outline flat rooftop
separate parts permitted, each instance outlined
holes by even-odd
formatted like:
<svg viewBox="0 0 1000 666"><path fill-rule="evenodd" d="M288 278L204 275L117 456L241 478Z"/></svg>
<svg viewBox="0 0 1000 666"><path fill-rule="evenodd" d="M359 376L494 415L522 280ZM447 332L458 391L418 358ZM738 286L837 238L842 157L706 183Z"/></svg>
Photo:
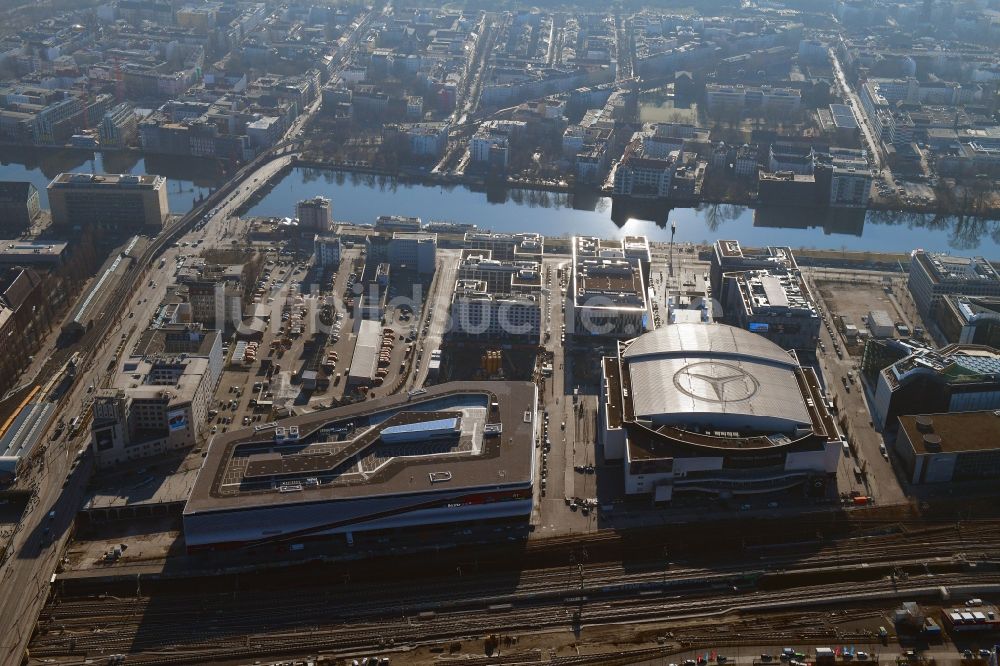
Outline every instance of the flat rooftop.
<svg viewBox="0 0 1000 666"><path fill-rule="evenodd" d="M859 125L853 110L850 106L843 104L830 104L829 107L832 117L836 126L841 129L858 129Z"/></svg>
<svg viewBox="0 0 1000 666"><path fill-rule="evenodd" d="M605 307L634 306L644 308L645 304L642 281L638 268L623 260L611 263L605 262L578 264L576 279L576 300L579 305L588 305L581 300L600 295L610 300Z"/></svg>
<svg viewBox="0 0 1000 666"><path fill-rule="evenodd" d="M953 344L939 350L922 349L898 361L887 369L901 376L915 369L930 371L944 376L950 383L993 381L1000 376L1000 351L984 345Z"/></svg>
<svg viewBox="0 0 1000 666"><path fill-rule="evenodd" d="M645 290L641 269L636 260L640 257L633 255L626 256L626 247L621 240L606 241L595 237L576 236L573 240L573 298L577 306L599 309L646 309ZM586 302L596 297L601 297L601 303Z"/></svg>
<svg viewBox="0 0 1000 666"><path fill-rule="evenodd" d="M185 464L184 468L166 476L145 473L136 474L135 470L130 471L131 478L124 481L116 477L116 483L101 483L97 489L90 492L83 508L84 511L107 509L114 509L144 505L178 504L186 501L198 475L198 467L189 467Z"/></svg>
<svg viewBox="0 0 1000 666"><path fill-rule="evenodd" d="M499 485L530 484L533 478L535 386L527 382L453 382L429 388L418 393L396 395L294 417L274 424L288 432L293 427L298 428L299 440L275 442L275 427L249 428L214 437L184 512L188 514L320 501L336 501ZM460 430L456 437L396 444L382 442L381 431L408 423L436 421L444 418L459 418Z"/></svg>
<svg viewBox="0 0 1000 666"><path fill-rule="evenodd" d="M211 329L201 329L197 325L183 324L167 324L159 328L151 328L143 331L135 348L135 354L139 356L150 356L166 354L184 354L192 356L208 356L219 336L219 331ZM197 341L197 347L190 343Z"/></svg>
<svg viewBox="0 0 1000 666"><path fill-rule="evenodd" d="M49 188L73 188L77 187L126 188L156 189L164 185L167 180L162 176L147 174L132 175L128 174L106 174L72 173L63 172L56 176L49 184Z"/></svg>
<svg viewBox="0 0 1000 666"><path fill-rule="evenodd" d="M776 273L768 271L751 271L736 274L743 306L748 313L771 311L792 311L811 316L815 315L815 309L798 277L787 273Z"/></svg>
<svg viewBox="0 0 1000 666"><path fill-rule="evenodd" d="M984 257L962 257L933 253L917 252L912 257L929 276L933 282L979 282L1000 284L1000 276L991 264Z"/></svg>
<svg viewBox="0 0 1000 666"><path fill-rule="evenodd" d="M946 295L945 300L959 315L964 323L981 319L993 319L1000 318L1000 297L970 297L954 295Z"/></svg>
<svg viewBox="0 0 1000 666"><path fill-rule="evenodd" d="M723 268L727 268L727 260L739 265L748 262L767 263L788 270L797 268L791 248L786 246L769 246L765 248L745 248L736 240L718 240L715 245L715 251Z"/></svg>
<svg viewBox="0 0 1000 666"><path fill-rule="evenodd" d="M942 453L954 453L968 451L982 451L1000 448L1000 411L979 411L977 412L949 413L922 415L907 415L899 417L901 431L905 432L914 449L917 454Z"/></svg>
<svg viewBox="0 0 1000 666"><path fill-rule="evenodd" d="M48 257L55 259L61 256L69 243L62 241L40 241L18 240L0 240L0 260L7 259L14 259L23 260L23 258Z"/></svg>

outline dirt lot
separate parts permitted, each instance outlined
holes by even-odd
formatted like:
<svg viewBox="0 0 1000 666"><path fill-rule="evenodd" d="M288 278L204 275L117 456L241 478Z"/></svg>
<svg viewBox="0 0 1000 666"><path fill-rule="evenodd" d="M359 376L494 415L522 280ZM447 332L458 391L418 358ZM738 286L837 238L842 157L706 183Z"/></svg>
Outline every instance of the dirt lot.
<svg viewBox="0 0 1000 666"><path fill-rule="evenodd" d="M862 334L868 330L864 322L871 310L884 310L896 322L905 320L896 300L892 295L886 293L881 283L872 279L850 279L846 278L842 280L818 279L814 282L819 290L819 294L829 312L836 317L848 317L857 327ZM859 357L863 349L863 341L856 344L847 344L847 339L841 334L842 340L850 353Z"/></svg>

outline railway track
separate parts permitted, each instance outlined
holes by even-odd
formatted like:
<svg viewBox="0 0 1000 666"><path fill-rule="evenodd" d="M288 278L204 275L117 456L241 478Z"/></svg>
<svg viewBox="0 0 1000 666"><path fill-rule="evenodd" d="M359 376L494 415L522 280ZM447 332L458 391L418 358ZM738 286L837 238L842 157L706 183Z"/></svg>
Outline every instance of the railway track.
<svg viewBox="0 0 1000 666"><path fill-rule="evenodd" d="M188 661L241 654L289 654L321 650L340 653L403 644L477 636L493 631L529 630L580 623L653 622L776 604L805 606L812 600L842 593L843 581L801 586L796 580L819 574L847 579L866 570L866 593L888 594L917 582L936 586L974 583L1000 585L1000 575L988 572L969 577L952 555L964 551L985 558L1000 554L1000 535L992 525L963 528L960 538L956 530L934 529L853 539L807 556L763 551L759 556L762 566L734 565L727 570L684 567L665 569L662 562L649 562L645 566L613 564L580 565L524 572L512 583L510 576L491 575L381 587L364 581L319 589L296 589L278 593L266 590L198 595L165 595L153 598L64 599L43 610L31 654L41 657L130 653L130 663L175 663L178 649ZM931 563L942 573L929 575Z"/></svg>
<svg viewBox="0 0 1000 666"><path fill-rule="evenodd" d="M362 583L318 591L310 590L298 592L282 605L286 612L300 611L306 617L338 600L343 600L346 616L357 618L377 615L386 604L393 602L411 612L462 607L486 603L497 604L513 603L550 594L560 594L569 586L609 592L618 585L621 591L640 591L644 588L680 591L708 584L731 585L752 577L762 577L790 569L800 574L812 574L821 569L891 561L894 566L910 566L947 561L944 554L974 547L984 555L1000 552L1000 538L987 539L985 535L975 537L975 541L959 540L938 540L934 549L928 541L901 548L887 549L884 544L852 548L847 554L806 558L779 556L762 556L759 567L750 568L745 564L721 568L672 567L668 569L656 562L631 567L627 570L620 565L594 565L524 572L513 587L509 576L480 576L474 584L451 582L429 592L425 584L392 587L381 592ZM100 600L70 600L44 610L40 619L73 623L85 623L115 610L115 603L133 613L143 613L153 606L164 613L172 608L184 609L190 605L189 599L156 598L158 599ZM240 594L241 605L246 608L257 608L262 612L274 602L271 593L250 591Z"/></svg>
<svg viewBox="0 0 1000 666"><path fill-rule="evenodd" d="M31 648L34 658L68 657L130 652L130 663L151 664L178 663L178 650L190 662L242 656L325 652L348 653L386 648L395 645L413 645L476 637L495 632L527 631L569 626L666 621L724 613L755 612L763 605L780 603L789 608L801 603L803 607L825 598L843 598L842 584L829 584L789 591L752 594L724 593L711 598L690 600L680 599L593 601L585 597L577 601L513 608L501 614L486 608L478 612L441 614L426 618L398 618L378 623L325 626L319 622L299 626L295 631L260 628L260 617L250 618L241 613L213 622L200 622L196 630L180 618L172 623L149 623L140 619L126 626L127 618L103 631L94 631L78 636L57 635L41 637ZM955 585L1000 586L1000 574L980 575L957 574L916 579L904 587L888 580L867 585L865 596L904 594L919 596L922 590ZM701 642L736 645L758 643L766 635L769 643L786 637L801 640L823 640L833 637L829 632L813 631L756 623L761 632L724 640L692 633L682 641L689 646Z"/></svg>

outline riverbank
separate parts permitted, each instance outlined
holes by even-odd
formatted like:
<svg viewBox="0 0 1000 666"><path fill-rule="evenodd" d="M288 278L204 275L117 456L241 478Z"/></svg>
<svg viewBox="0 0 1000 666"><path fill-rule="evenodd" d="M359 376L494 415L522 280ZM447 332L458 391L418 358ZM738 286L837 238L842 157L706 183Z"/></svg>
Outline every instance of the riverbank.
<svg viewBox="0 0 1000 666"><path fill-rule="evenodd" d="M133 173L139 171L165 176L179 187L206 191L218 186L234 166L224 160L147 153L138 148L92 150L73 146L27 146L0 142L0 148L4 152L5 180L27 179L42 191L51 178L63 171L90 170L112 173ZM590 201L611 197L613 193L607 189L575 184L564 180L529 179L513 176L502 179L490 179L474 174L438 174L425 167L379 168L357 161L335 161L298 156L293 167L328 170L394 180L404 184L450 188L459 186L489 194L505 190L521 190L563 195ZM1000 220L1000 206L986 206L982 201L975 211L962 206L902 201L873 197L866 210L892 214L930 215L939 218L971 216L986 220ZM634 199L629 204L636 207L651 206L663 208L695 208L707 206L737 206L749 208L781 208L781 206L763 205L751 194L724 191L689 200ZM30 178L33 171L43 172L45 178ZM833 213L852 209L826 208Z"/></svg>
<svg viewBox="0 0 1000 666"><path fill-rule="evenodd" d="M452 186L461 185L476 191L485 191L491 188L500 188L532 190L592 197L612 197L614 192L607 188L598 188L571 183L563 180L530 179L511 176L504 179L491 180L481 176L465 174L460 175L436 173L425 168L382 169L354 161L337 161L297 158L295 165L305 168L327 169L396 179L402 182L432 186ZM872 198L865 209L887 212L933 215L942 217L974 215L986 219L1000 219L1000 206L974 211L931 203L903 202ZM763 207L756 197L749 195L741 196L730 193L713 196L702 196L695 199L674 200L666 199L635 199L637 203L651 202L672 208L693 207L708 205L730 205L755 208ZM849 210L843 208L829 207L830 211ZM782 207L774 204L765 204L766 207Z"/></svg>
<svg viewBox="0 0 1000 666"><path fill-rule="evenodd" d="M704 204L674 208L653 200L639 200L642 204L554 187L544 190L508 187L491 183L477 186L442 178L399 177L371 168L334 169L313 160L298 160L266 183L253 183L254 195L239 214L256 217L293 217L297 201L320 195L332 199L334 220L371 226L379 215L418 216L425 222L439 221L469 223L497 232L535 231L550 237L590 235L608 239L641 234L653 241L669 241L673 232L675 241L707 245L719 238L733 238L754 246L779 245L836 251L908 253L913 249L1000 257L1000 221L977 218L953 218L916 212L834 208L748 207L732 204Z"/></svg>

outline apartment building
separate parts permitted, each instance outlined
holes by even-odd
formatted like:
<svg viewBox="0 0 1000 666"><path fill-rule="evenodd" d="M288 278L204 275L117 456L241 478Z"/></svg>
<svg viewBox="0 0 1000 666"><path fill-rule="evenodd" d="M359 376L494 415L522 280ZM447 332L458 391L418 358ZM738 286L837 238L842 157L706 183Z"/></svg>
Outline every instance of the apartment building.
<svg viewBox="0 0 1000 666"><path fill-rule="evenodd" d="M296 215L299 221L299 230L327 233L333 230L332 204L330 199L320 196L309 199L299 201L296 206Z"/></svg>
<svg viewBox="0 0 1000 666"><path fill-rule="evenodd" d="M134 108L129 104L124 102L115 106L105 114L98 129L101 147L115 149L125 148L135 143L138 138L138 120Z"/></svg>
<svg viewBox="0 0 1000 666"><path fill-rule="evenodd" d="M323 235L322 234L314 236L314 255L316 265L325 268L331 268L336 269L340 264L342 253L342 243L339 236L331 235Z"/></svg>

